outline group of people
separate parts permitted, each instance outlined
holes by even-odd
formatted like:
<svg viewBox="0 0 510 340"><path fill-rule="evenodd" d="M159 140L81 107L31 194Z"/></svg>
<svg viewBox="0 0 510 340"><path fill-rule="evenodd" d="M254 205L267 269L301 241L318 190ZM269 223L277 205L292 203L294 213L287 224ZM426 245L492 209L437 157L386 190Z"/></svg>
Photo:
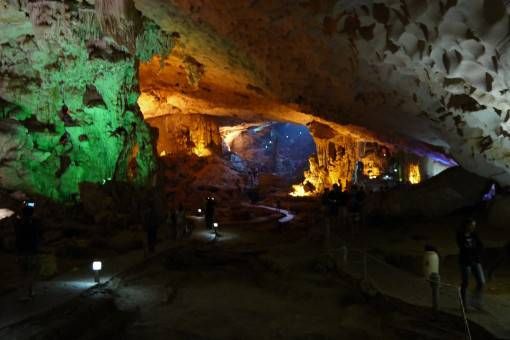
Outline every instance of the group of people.
<svg viewBox="0 0 510 340"><path fill-rule="evenodd" d="M364 189L359 186L353 185L350 191L342 191L341 184L334 184L331 190L327 187L322 194L321 201L327 220L326 222L330 229L346 226L351 226L351 233L355 233L358 225L363 221L363 206L366 196Z"/></svg>
<svg viewBox="0 0 510 340"><path fill-rule="evenodd" d="M344 227L343 230L346 231L346 227L350 227L351 236L356 233L360 223L363 221L363 208L366 197L366 195L362 187L353 185L350 191L342 191L341 184L334 184L331 190L325 189L321 199L325 220L325 243L326 248L330 248L330 236L332 229L338 229ZM468 217L457 231L456 238L456 242L459 249L459 264L461 280L460 288L462 300L467 307L467 290L470 276L473 275L476 282L476 290L470 304L472 307L480 309L482 305L482 292L486 282L484 271L482 265L483 249L483 244L476 230L476 220Z"/></svg>
<svg viewBox="0 0 510 340"><path fill-rule="evenodd" d="M183 204L179 203L176 208L171 209L162 218L158 212L157 205L155 204L150 205L145 211L142 218L146 233L147 250L149 254L155 251L159 226L163 222L169 229L170 238L178 240L182 239L190 235L192 231L192 225L186 217L186 210ZM214 196L208 196L205 202L205 209L204 213L206 228L209 230L213 230L216 202Z"/></svg>
<svg viewBox="0 0 510 340"><path fill-rule="evenodd" d="M24 286L27 294L23 299L29 299L33 297L33 284L37 269L37 256L40 245L41 233L39 222L34 216L35 202L25 201L19 213L15 217L15 226L16 246L20 267L25 274ZM461 292L462 300L466 303L466 293L471 273L476 281L476 294L472 304L475 307L480 307L482 291L486 281L482 264L483 245L476 231L476 221L471 218L464 222L457 232L456 239L459 250L459 261L461 276ZM331 229L341 227L345 225L358 225L363 218L363 206L366 196L362 188L353 186L349 192L342 192L340 184L334 184L332 190L325 190L321 200L326 218L326 241L329 247L329 240ZM166 222L174 232L175 239L180 239L191 233L191 225L187 223L186 211L183 205L179 204L177 208L172 210L167 214ZM146 210L143 218L147 233L147 248L149 253L154 252L157 238L157 233L160 220L156 209L152 208ZM204 213L206 228L210 230L214 229L216 201L213 197L208 197L205 203L205 209Z"/></svg>

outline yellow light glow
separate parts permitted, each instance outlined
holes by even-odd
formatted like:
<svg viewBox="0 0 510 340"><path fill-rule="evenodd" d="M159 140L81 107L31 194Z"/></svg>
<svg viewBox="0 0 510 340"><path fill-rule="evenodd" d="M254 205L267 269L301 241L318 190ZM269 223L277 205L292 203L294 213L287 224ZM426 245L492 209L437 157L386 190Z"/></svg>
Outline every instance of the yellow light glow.
<svg viewBox="0 0 510 340"><path fill-rule="evenodd" d="M311 196L311 194L310 192L306 192L303 185L301 184L297 184L292 186L293 190L289 193L290 196L297 197L302 197Z"/></svg>
<svg viewBox="0 0 510 340"><path fill-rule="evenodd" d="M370 179L374 179L378 177L379 176L381 172L380 169L372 164L366 164L364 170L364 174L370 178Z"/></svg>
<svg viewBox="0 0 510 340"><path fill-rule="evenodd" d="M419 165L415 164L411 164L409 167L409 182L412 184L417 184L421 182L421 177Z"/></svg>
<svg viewBox="0 0 510 340"><path fill-rule="evenodd" d="M198 145L192 149L192 152L199 157L206 157L211 155L212 154L210 150L206 147L202 145Z"/></svg>

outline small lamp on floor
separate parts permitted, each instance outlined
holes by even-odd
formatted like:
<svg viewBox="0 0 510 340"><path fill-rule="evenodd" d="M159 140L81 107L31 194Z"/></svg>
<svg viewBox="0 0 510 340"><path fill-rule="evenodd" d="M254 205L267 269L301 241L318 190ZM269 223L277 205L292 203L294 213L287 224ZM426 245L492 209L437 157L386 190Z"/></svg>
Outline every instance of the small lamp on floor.
<svg viewBox="0 0 510 340"><path fill-rule="evenodd" d="M100 261L93 261L92 266L92 268L94 272L94 280L96 283L100 283L100 272L102 269L102 262Z"/></svg>

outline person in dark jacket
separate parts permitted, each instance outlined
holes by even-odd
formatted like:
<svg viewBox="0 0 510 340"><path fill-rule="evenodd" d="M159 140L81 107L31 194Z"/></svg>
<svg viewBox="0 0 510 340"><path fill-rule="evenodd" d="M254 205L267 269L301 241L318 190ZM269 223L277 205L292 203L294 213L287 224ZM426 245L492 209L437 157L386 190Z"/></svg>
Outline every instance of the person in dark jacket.
<svg viewBox="0 0 510 340"><path fill-rule="evenodd" d="M152 201L146 209L143 217L145 226L147 247L148 254L145 255L154 253L155 251L157 240L157 236L160 220L159 212L154 199Z"/></svg>
<svg viewBox="0 0 510 340"><path fill-rule="evenodd" d="M37 256L40 243L40 227L38 221L33 217L35 205L35 202L25 202L20 215L16 216L15 226L16 246L19 264L23 273L24 285L27 295L22 297L23 300L28 300L34 297L34 293L33 288L36 274L38 269Z"/></svg>
<svg viewBox="0 0 510 340"><path fill-rule="evenodd" d="M328 202L329 212L330 216L337 218L339 213L339 209L340 205L343 200L341 187L337 184L334 184L331 191L329 191L328 196Z"/></svg>
<svg viewBox="0 0 510 340"><path fill-rule="evenodd" d="M481 263L481 259L483 250L483 245L476 231L476 221L473 219L468 219L463 224L461 228L457 233L457 244L459 248L459 261L461 272L461 294L465 307L466 305L466 291L468 286L470 273L472 273L477 283L476 290L476 295L472 305L476 308L481 308L482 300L482 293L485 282L485 277Z"/></svg>
<svg viewBox="0 0 510 340"><path fill-rule="evenodd" d="M215 198L211 196L207 198L206 202L205 211L205 216L206 228L209 230L213 230L213 226L215 214L215 207L216 205Z"/></svg>

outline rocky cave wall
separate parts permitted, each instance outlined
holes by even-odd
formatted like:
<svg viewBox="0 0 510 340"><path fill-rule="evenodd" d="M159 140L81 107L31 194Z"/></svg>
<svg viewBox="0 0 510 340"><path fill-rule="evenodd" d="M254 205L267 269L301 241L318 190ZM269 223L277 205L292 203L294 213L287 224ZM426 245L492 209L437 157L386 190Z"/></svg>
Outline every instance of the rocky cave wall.
<svg viewBox="0 0 510 340"><path fill-rule="evenodd" d="M80 182L102 182L106 180L129 181L136 184L145 184L155 168L151 131L144 121L137 104L139 93L137 71L139 60L148 60L155 54L168 54L171 49L171 38L160 31L158 27L141 16L128 1L96 1L95 7L83 2L67 2L47 1L21 2L0 0L0 182L2 187L41 194L60 200L70 199L78 194Z"/></svg>
<svg viewBox="0 0 510 340"><path fill-rule="evenodd" d="M326 188L330 188L334 184L340 184L343 189L349 189L355 182L362 185L369 180L379 180L378 186L382 186L384 173L397 169L399 175L394 181L416 184L435 175L451 165L444 165L424 155L410 152L404 148L393 146L382 145L372 141L368 141L348 135L339 134L327 125L316 122L313 122L308 126L316 144L317 152L309 158L309 168L304 174L305 178L302 183L293 186L292 196L306 196L320 194ZM358 174L357 162L362 163L362 172Z"/></svg>
<svg viewBox="0 0 510 340"><path fill-rule="evenodd" d="M160 156L174 156L195 154L200 157L208 156L214 153L221 154L222 148L222 140L219 129L219 126L215 118L206 115L192 114L194 115L172 114L153 118L146 120L150 125L158 129L157 147L157 151Z"/></svg>
<svg viewBox="0 0 510 340"><path fill-rule="evenodd" d="M189 55L200 64L203 71L197 91L183 91L176 86L169 92L159 91L170 82L153 82L146 92L153 104L148 109L154 115L173 109L180 112L204 110L208 113L222 114L234 112L247 116L251 113L265 114L268 120L286 119L303 125L320 116L325 121L365 126L381 135L399 134L441 147L468 170L497 180L502 184L510 184L510 162L507 152L509 145L508 83L509 65L509 16L502 0L405 0L337 1L332 0L300 1L277 0L268 2L254 1L135 0L136 7L167 30L179 31L179 52L183 61Z"/></svg>
<svg viewBox="0 0 510 340"><path fill-rule="evenodd" d="M506 184L510 183L509 167L510 161L507 151L510 144L509 135L510 101L508 96L509 52L509 17L503 1L497 0L422 1L416 0L401 1L377 1L370 5L363 5L345 13L338 24L343 25L359 57L361 69L375 76L374 83L384 84L399 97L405 97L401 104L415 109L407 109L416 116L423 118L428 124L409 124L409 132L421 129L422 133L433 129L459 163L468 169ZM360 91L357 98L361 103L374 100ZM388 99L381 98L381 105Z"/></svg>
<svg viewBox="0 0 510 340"><path fill-rule="evenodd" d="M147 116L194 113L236 117L244 121L279 120L305 124L315 121L327 123L344 139L335 146L336 153L352 139L388 141L385 136L398 134L438 146L469 170L497 180L502 184L510 184L509 136L510 112L508 87L509 61L509 16L502 0L456 0L303 1L155 0L103 0L92 2L73 2L0 0L0 57L1 137L0 174L3 187L29 189L57 198L64 198L76 193L79 181L100 181L111 178L145 181L154 165L149 130L142 120L137 106L138 90L137 70L141 73L142 97L138 102ZM350 164L330 168L336 179L345 176ZM319 140L322 148L316 165L326 162L322 156L332 148ZM348 124L356 124L376 131L372 134ZM348 146L343 157L355 159ZM410 140L399 139L392 144Z"/></svg>

